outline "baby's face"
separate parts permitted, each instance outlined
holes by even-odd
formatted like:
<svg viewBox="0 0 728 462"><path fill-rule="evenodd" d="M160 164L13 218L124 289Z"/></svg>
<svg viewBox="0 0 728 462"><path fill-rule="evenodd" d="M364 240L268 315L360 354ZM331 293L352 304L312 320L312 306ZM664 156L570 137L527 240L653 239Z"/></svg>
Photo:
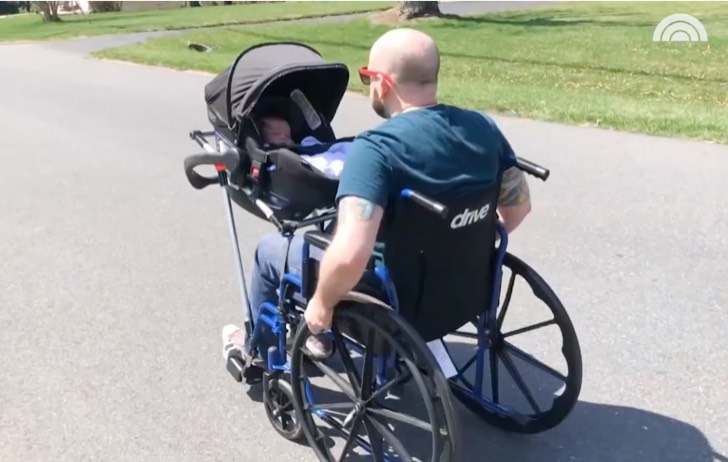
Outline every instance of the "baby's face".
<svg viewBox="0 0 728 462"><path fill-rule="evenodd" d="M265 142L277 145L289 145L293 144L291 137L291 133L289 124L285 120L277 118L265 118L263 122L263 137Z"/></svg>

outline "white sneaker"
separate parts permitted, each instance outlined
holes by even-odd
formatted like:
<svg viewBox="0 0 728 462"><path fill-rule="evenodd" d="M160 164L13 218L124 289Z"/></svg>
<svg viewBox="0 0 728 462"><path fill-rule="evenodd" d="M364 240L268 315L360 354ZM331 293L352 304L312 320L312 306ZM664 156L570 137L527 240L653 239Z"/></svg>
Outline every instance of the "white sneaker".
<svg viewBox="0 0 728 462"><path fill-rule="evenodd" d="M233 354L242 358L243 356L244 334L243 330L239 327L233 324L229 324L223 327L222 334L223 349L222 351L223 357L226 361L230 355Z"/></svg>

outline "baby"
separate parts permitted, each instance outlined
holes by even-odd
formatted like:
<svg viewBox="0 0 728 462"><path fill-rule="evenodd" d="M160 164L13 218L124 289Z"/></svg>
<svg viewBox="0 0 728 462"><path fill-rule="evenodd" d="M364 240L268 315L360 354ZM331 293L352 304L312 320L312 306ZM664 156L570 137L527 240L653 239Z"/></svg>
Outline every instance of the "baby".
<svg viewBox="0 0 728 462"><path fill-rule="evenodd" d="M281 146L289 146L293 144L293 141L291 137L291 129L289 124L285 119L272 116L261 118L263 142Z"/></svg>
<svg viewBox="0 0 728 462"><path fill-rule="evenodd" d="M331 145L326 152L313 155L302 155L301 157L308 163L325 174L335 178L339 177L343 168L345 158L348 154L351 142L342 142ZM290 126L284 118L269 116L261 119L262 125L262 132L263 142L267 144L282 146L290 146L294 144L292 139ZM302 146L311 146L319 144L324 144L310 136L303 139L301 143Z"/></svg>

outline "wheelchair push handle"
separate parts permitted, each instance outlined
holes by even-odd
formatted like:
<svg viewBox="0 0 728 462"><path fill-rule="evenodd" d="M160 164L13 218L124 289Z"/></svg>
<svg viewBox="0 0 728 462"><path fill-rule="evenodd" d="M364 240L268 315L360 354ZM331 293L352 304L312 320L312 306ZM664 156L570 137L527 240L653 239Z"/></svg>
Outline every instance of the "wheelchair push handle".
<svg viewBox="0 0 728 462"><path fill-rule="evenodd" d="M516 167L525 172L542 180L542 181L546 181L550 174L549 170L535 163L525 159L521 158L516 158Z"/></svg>
<svg viewBox="0 0 728 462"><path fill-rule="evenodd" d="M448 208L444 205L417 192L409 189L403 189L401 192L401 196L412 200L419 205L435 213L443 218L447 217L448 212Z"/></svg>

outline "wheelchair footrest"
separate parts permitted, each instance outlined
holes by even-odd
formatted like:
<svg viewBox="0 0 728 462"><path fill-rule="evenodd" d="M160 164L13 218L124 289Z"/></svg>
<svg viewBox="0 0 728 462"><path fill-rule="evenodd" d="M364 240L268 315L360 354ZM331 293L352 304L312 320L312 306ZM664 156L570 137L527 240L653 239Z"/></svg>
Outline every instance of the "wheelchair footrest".
<svg viewBox="0 0 728 462"><path fill-rule="evenodd" d="M256 365L251 364L247 367L242 357L232 354L227 358L227 370L237 382L242 382L244 379L246 384L253 384L262 382L264 370Z"/></svg>

